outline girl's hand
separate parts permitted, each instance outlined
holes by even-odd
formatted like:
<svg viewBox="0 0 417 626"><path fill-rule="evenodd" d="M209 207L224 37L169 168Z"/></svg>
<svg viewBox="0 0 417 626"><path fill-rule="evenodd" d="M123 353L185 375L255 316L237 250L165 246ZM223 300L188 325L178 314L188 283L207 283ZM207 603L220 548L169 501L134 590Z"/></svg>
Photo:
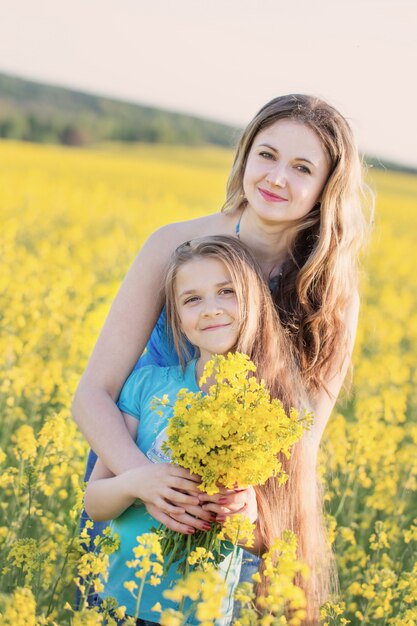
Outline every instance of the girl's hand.
<svg viewBox="0 0 417 626"><path fill-rule="evenodd" d="M242 489L229 490L221 488L219 493L211 496L203 493L199 495L199 499L202 505L203 510L216 514L216 521L222 523L229 516L237 514L245 515L252 523L256 522L258 515L256 495L254 488L250 485L248 488Z"/></svg>
<svg viewBox="0 0 417 626"><path fill-rule="evenodd" d="M128 471L129 490L131 497L140 499L145 505L149 514L170 529L178 532L190 534L197 530L209 530L215 519L214 515L208 511L204 511L200 505L198 496L202 492L197 488L200 481L199 477L180 467L169 463L148 464Z"/></svg>

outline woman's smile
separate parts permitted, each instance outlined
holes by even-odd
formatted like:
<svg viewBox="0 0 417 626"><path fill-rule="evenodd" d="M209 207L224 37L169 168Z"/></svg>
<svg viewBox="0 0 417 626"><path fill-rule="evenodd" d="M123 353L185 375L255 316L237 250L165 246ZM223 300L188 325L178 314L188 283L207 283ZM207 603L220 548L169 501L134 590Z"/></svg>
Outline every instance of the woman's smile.
<svg viewBox="0 0 417 626"><path fill-rule="evenodd" d="M258 187L258 190L262 197L266 200L270 202L286 202L287 200L288 199L280 195L278 195L261 187Z"/></svg>

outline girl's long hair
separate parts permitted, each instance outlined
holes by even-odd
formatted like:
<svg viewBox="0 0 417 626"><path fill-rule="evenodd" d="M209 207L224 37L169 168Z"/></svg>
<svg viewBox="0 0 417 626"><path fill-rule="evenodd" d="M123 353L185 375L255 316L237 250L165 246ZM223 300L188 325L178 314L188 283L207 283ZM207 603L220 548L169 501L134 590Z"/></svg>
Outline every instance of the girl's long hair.
<svg viewBox="0 0 417 626"><path fill-rule="evenodd" d="M234 162L228 182L225 202L222 210L228 212L244 208L247 203L243 189L243 178L248 156L255 138L259 132L284 119L298 122L313 130L320 140L330 162L330 172L319 201L307 215L294 224L290 245L280 279L273 291L273 296L281 321L287 330L295 347L301 373L311 398L322 388L326 389L325 381L335 366L340 368L346 357L348 337L343 317L346 307L357 288L357 256L369 230L363 209L365 197L369 199L370 218L373 209L372 195L363 181L363 169L356 144L347 121L336 109L317 97L295 94L274 98L262 108L245 129L238 144Z"/></svg>
<svg viewBox="0 0 417 626"><path fill-rule="evenodd" d="M165 282L167 319L172 331L174 345L183 363L187 355L186 339L182 332L176 305L175 280L179 267L196 258L214 258L224 263L230 275L236 293L240 315L240 326L237 343L233 350L247 354L257 367L257 377L264 380L272 396L280 399L286 411L293 407L301 410L306 404L304 387L293 353L294 349L278 317L269 290L262 277L261 270L248 248L234 237L212 236L193 240L182 245L174 252ZM323 522L322 504L317 486L315 460L309 456L309 446L303 441L307 435L294 447L289 462L285 457L281 459L289 477L285 486L279 486L277 479L271 478L262 486L256 487L259 516L258 526L264 548L268 550L276 537L280 536L285 529L292 530L298 537L298 557L310 567L310 577L306 580L300 578L296 581L305 591L307 599L307 618L304 624L316 624L319 606L328 596L333 574L333 558L326 539ZM257 593L266 593L267 581L263 580Z"/></svg>

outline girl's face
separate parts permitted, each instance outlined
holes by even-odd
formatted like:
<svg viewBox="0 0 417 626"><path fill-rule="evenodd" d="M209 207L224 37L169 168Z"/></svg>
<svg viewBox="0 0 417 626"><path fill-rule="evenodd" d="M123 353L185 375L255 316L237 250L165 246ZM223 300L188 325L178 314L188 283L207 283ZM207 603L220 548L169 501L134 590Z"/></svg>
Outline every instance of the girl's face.
<svg viewBox="0 0 417 626"><path fill-rule="evenodd" d="M198 257L187 262L179 268L175 281L175 291L176 305L181 325L181 329L191 343L199 349L201 357L205 360L210 359L213 354L225 354L235 346L237 342L240 322L239 308L233 284L229 273L223 262L213 257Z"/></svg>
<svg viewBox="0 0 417 626"><path fill-rule="evenodd" d="M247 208L254 211L263 221L271 223L285 223L300 219L307 215L319 200L330 171L330 163L318 137L312 129L301 123L284 119L276 122L259 133L255 138L249 153L243 179L244 192L248 203Z"/></svg>

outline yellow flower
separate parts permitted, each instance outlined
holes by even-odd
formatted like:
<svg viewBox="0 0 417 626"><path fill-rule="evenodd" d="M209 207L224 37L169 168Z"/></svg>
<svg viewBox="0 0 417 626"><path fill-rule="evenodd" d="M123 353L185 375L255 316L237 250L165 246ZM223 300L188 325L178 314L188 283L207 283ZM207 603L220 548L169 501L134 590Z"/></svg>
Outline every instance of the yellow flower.
<svg viewBox="0 0 417 626"><path fill-rule="evenodd" d="M125 581L122 585L132 593L139 587L135 581Z"/></svg>
<svg viewBox="0 0 417 626"><path fill-rule="evenodd" d="M16 588L10 596L4 598L4 602L1 611L0 616L1 626L37 626L36 609L36 603L31 589L27 588Z"/></svg>
<svg viewBox="0 0 417 626"><path fill-rule="evenodd" d="M277 456L280 451L288 455L291 446L299 440L310 421L309 416L299 417L295 409L287 416L280 401L272 399L262 380L258 382L253 374L257 369L245 354L236 353L225 356L217 356L207 363L200 384L211 378L215 381L207 394L179 391L173 410L173 416L169 421L165 451L172 451L172 461L201 477L200 489L210 494L217 493L219 484L231 489L237 484L243 487L251 485L263 484L272 474L284 480L284 474Z"/></svg>
<svg viewBox="0 0 417 626"><path fill-rule="evenodd" d="M29 425L21 425L12 437L12 439L15 443L14 452L18 459L29 460L33 460L36 456L38 444L34 432L33 427Z"/></svg>
<svg viewBox="0 0 417 626"><path fill-rule="evenodd" d="M252 547L254 544L254 535L255 525L250 522L250 520L241 514L238 514L226 517L226 519L218 535L218 539L228 540L235 545L238 544L245 547Z"/></svg>
<svg viewBox="0 0 417 626"><path fill-rule="evenodd" d="M252 584L248 582L243 582L238 584L235 590L234 595L234 599L242 604L246 604L250 603L254 600L255 596L254 590Z"/></svg>
<svg viewBox="0 0 417 626"><path fill-rule="evenodd" d="M204 547L198 546L194 551L190 553L187 560L190 565L202 564L214 558L213 554Z"/></svg>
<svg viewBox="0 0 417 626"><path fill-rule="evenodd" d="M172 609L165 609L159 618L160 626L182 626L184 618L183 612L176 611Z"/></svg>
<svg viewBox="0 0 417 626"><path fill-rule="evenodd" d="M200 622L209 619L213 620L221 617L221 604L227 592L226 586L220 573L214 569L204 570L193 570L184 578L179 580L173 588L163 592L164 597L175 602L180 602L186 598L190 599L194 604L196 617Z"/></svg>

